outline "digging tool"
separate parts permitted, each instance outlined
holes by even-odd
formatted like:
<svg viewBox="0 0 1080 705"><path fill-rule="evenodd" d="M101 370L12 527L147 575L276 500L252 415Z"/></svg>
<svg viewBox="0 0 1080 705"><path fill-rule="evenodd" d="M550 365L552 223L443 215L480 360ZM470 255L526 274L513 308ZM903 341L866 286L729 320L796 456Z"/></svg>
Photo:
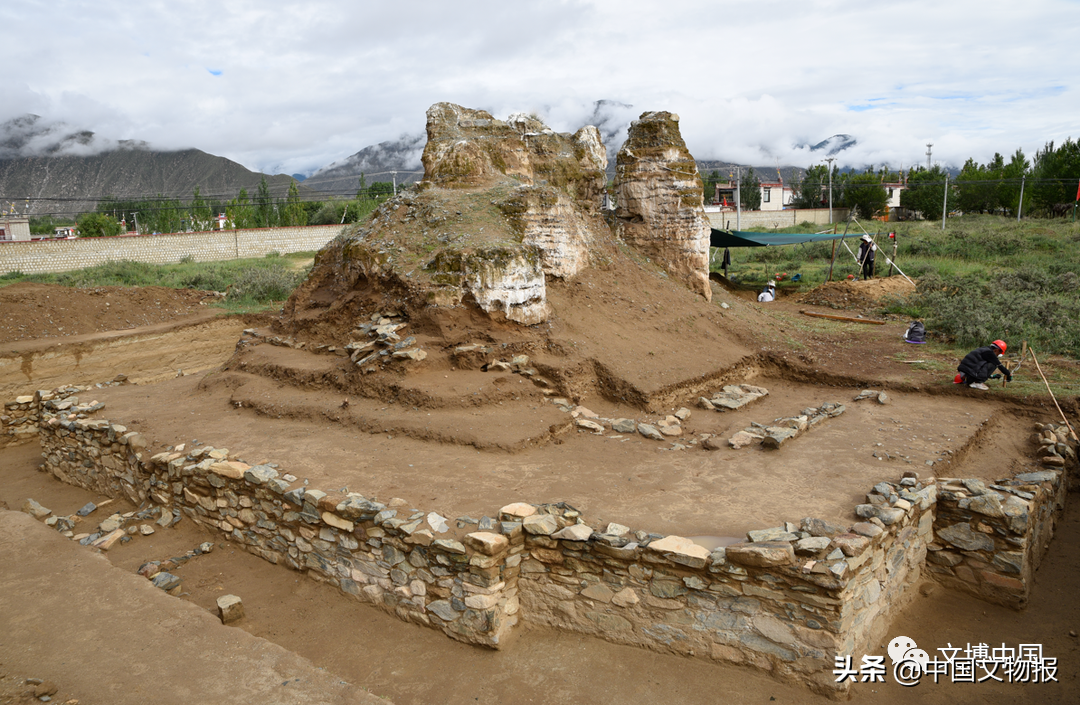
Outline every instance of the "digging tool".
<svg viewBox="0 0 1080 705"><path fill-rule="evenodd" d="M1014 366L1010 363L1006 363L1006 366L1009 370L1011 375L1015 373L1020 368L1028 351L1027 342L1023 340L1020 355ZM1007 386L1007 379L1003 379L1003 387Z"/></svg>
<svg viewBox="0 0 1080 705"><path fill-rule="evenodd" d="M1058 411L1069 430L1074 443L1079 440L1075 431L1063 412L1054 395L1046 378L1041 369L1033 349L1029 349L1035 365Z"/></svg>

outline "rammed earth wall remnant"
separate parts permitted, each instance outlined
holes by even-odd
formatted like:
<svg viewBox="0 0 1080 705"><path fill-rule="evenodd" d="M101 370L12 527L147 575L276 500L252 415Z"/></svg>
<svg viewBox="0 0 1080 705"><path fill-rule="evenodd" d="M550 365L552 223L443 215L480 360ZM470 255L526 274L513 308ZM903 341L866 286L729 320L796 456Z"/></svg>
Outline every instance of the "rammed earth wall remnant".
<svg viewBox="0 0 1080 705"><path fill-rule="evenodd" d="M679 115L667 112L647 112L631 124L627 140L618 153L615 183L616 207L620 235L627 243L655 260L694 291L711 300L708 259L711 228L704 212L702 182L694 159L687 149L678 127Z"/></svg>
<svg viewBox="0 0 1080 705"><path fill-rule="evenodd" d="M682 537L651 534L615 524L593 529L567 504L512 503L461 538L439 538L446 530L441 517L416 510L394 509L367 497L292 486L267 465L249 466L222 449L204 448L149 455L143 436L102 419L79 419L51 392L37 392L30 411L37 411L47 470L60 479L111 496L151 502L224 534L264 560L290 567L410 621L435 628L465 642L497 648L521 615L532 621L647 648L750 665L835 695L849 686L836 684L831 672L835 656L874 652L894 613L908 600L926 565L934 576L993 602L1021 607L1064 501L1064 470L1054 469L1023 474L988 485L978 480L920 480L911 473L897 482L879 482L855 510L861 521L842 526L813 518L749 533L745 542L710 551Z"/></svg>

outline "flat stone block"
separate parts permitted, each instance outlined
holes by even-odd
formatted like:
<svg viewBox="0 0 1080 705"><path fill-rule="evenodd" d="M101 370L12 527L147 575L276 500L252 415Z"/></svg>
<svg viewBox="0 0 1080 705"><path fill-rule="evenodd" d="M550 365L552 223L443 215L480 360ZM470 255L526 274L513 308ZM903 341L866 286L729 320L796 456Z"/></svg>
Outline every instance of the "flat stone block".
<svg viewBox="0 0 1080 705"><path fill-rule="evenodd" d="M223 624L228 624L237 621L245 616L244 608L240 597L231 594L220 597L216 600L220 616Z"/></svg>

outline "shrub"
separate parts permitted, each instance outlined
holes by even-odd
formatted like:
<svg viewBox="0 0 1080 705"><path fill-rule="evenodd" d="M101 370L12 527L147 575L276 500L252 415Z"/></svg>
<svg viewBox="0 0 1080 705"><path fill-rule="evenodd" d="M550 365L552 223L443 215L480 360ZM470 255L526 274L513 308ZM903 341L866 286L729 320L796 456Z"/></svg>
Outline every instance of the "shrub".
<svg viewBox="0 0 1080 705"><path fill-rule="evenodd" d="M241 273L233 283L226 300L232 303L266 303L285 300L303 279L306 273L301 271L293 271L283 267L250 269Z"/></svg>

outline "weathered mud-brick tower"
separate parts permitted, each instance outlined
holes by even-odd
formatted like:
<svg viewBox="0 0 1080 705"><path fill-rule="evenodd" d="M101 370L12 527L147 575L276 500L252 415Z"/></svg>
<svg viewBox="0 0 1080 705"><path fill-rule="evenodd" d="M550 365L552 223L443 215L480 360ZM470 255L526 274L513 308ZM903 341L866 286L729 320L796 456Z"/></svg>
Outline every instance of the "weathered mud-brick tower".
<svg viewBox="0 0 1080 705"><path fill-rule="evenodd" d="M695 162L680 134L677 115L667 112L646 112L629 127L628 139L618 153L615 186L620 237L627 243L663 265L669 273L709 300L711 296L708 274L710 230L703 208L703 185Z"/></svg>

